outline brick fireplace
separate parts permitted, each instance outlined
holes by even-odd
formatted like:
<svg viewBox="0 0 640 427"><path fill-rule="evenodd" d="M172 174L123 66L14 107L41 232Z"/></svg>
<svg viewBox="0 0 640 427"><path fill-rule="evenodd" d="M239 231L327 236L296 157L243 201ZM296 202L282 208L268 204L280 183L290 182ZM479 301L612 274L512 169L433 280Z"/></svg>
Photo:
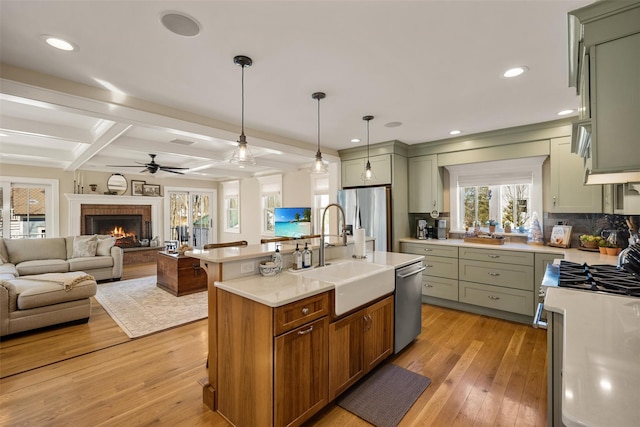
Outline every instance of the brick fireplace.
<svg viewBox="0 0 640 427"><path fill-rule="evenodd" d="M123 248L140 247L142 240L148 240L152 239L151 206L147 205L92 204L81 204L81 229L85 235L98 234L104 234L116 237L116 245Z"/></svg>
<svg viewBox="0 0 640 427"><path fill-rule="evenodd" d="M135 234L136 240L149 239L158 236L162 244L164 240L162 223L162 206L164 198L160 197L138 196L123 196L83 194L65 194L69 202L69 235L94 234L111 234L107 227L111 225L115 226L114 221L125 221L125 229L122 234ZM136 247L140 244L131 245L122 247Z"/></svg>

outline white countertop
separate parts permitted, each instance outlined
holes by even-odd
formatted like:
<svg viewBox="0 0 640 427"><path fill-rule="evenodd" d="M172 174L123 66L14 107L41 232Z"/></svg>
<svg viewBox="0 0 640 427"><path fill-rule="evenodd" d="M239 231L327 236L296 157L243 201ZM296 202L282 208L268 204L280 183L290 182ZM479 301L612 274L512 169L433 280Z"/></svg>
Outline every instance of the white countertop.
<svg viewBox="0 0 640 427"><path fill-rule="evenodd" d="M617 262L617 256L603 255L598 252L585 251L575 248L561 248L539 245L531 245L524 243L506 243L503 245L498 245L471 243L466 242L461 239L429 239L401 238L400 242L435 245L458 246L470 247L486 249L507 250L547 253L555 253L562 254L565 260L578 263L599 264L611 264L615 265Z"/></svg>
<svg viewBox="0 0 640 427"><path fill-rule="evenodd" d="M275 276L267 277L256 275L214 283L219 288L272 307L278 307L311 296L334 289L334 284L304 277L294 272L284 271ZM356 260L357 262L381 264L397 268L422 260L424 256L389 252L367 252L367 258ZM331 260L327 262L337 262L340 260Z"/></svg>
<svg viewBox="0 0 640 427"><path fill-rule="evenodd" d="M563 422L569 426L638 426L640 422L640 298L614 295L588 291L552 287L547 289L544 305L546 310L564 314L563 396L562 405Z"/></svg>

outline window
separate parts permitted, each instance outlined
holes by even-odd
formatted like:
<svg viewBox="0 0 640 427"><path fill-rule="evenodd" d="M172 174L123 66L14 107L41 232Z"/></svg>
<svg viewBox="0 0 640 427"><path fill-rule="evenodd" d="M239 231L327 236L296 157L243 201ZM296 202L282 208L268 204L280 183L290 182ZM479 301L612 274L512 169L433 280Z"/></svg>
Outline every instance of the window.
<svg viewBox="0 0 640 427"><path fill-rule="evenodd" d="M320 177L312 179L313 193L313 202L314 222L315 234L321 233L322 227L321 220L322 222L322 214L327 205L330 203L329 196L329 179L325 177ZM330 217L331 211L326 213L325 222L325 234L330 228Z"/></svg>
<svg viewBox="0 0 640 427"><path fill-rule="evenodd" d="M531 184L507 184L505 185L483 186L470 186L459 188L460 202L463 227L473 228L476 224L481 228L488 226L490 220L496 221L496 226L500 227L507 221L515 228L522 226L527 229L530 225L530 214L529 210L530 202Z"/></svg>
<svg viewBox="0 0 640 427"><path fill-rule="evenodd" d="M58 208L58 181L49 179L20 178L16 177L1 177L0 182L0 204L1 218L0 237L8 237L12 239L54 237L58 235L58 229L56 215Z"/></svg>
<svg viewBox="0 0 640 427"><path fill-rule="evenodd" d="M498 227L502 227L507 220L515 230L525 231L530 227L532 212L542 212L542 164L546 156L459 165L446 166L450 176L451 212L451 230L463 231L466 227L472 228L476 225L488 231L489 221L493 219Z"/></svg>
<svg viewBox="0 0 640 427"><path fill-rule="evenodd" d="M208 243L215 243L216 239L215 225L215 211L212 201L216 200L216 190L202 191L195 191L183 188L165 186L165 211L169 213L169 221L165 228L165 236L169 236L170 239L185 243L196 248L201 248Z"/></svg>
<svg viewBox="0 0 640 427"><path fill-rule="evenodd" d="M230 181L222 183L224 202L224 231L231 233L240 233L240 197L239 193L240 188L239 181Z"/></svg>
<svg viewBox="0 0 640 427"><path fill-rule="evenodd" d="M282 206L282 198L281 194L282 184L282 175L271 175L273 176L259 177L258 179L260 184L261 200L261 208L262 212L261 219L261 234L267 236L274 236L275 224L274 208Z"/></svg>

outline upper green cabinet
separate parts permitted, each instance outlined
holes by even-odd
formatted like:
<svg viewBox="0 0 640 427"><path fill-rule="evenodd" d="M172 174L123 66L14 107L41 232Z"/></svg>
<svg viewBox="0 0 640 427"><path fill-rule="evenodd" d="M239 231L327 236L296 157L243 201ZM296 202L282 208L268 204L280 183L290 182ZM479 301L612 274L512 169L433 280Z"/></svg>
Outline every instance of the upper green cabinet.
<svg viewBox="0 0 640 427"><path fill-rule="evenodd" d="M640 32L640 0L627 1L598 1L569 13L569 78L571 86L575 86L581 98L580 118L590 119L591 131L590 150L585 150L583 155L591 157L591 164L586 166L594 174L640 171L640 163L638 154L638 136L640 132ZM603 178L596 182L622 182L613 178Z"/></svg>
<svg viewBox="0 0 640 427"><path fill-rule="evenodd" d="M603 209L602 202L602 185L583 185L584 167L584 159L576 154L571 153L571 141L569 137L552 139L550 150L551 154L550 163L551 168L550 175L550 198L549 202L550 212L559 213L601 213Z"/></svg>
<svg viewBox="0 0 640 427"><path fill-rule="evenodd" d="M640 135L640 68L640 32L633 35L596 45L591 54L591 72L592 150L592 166L594 172L612 172L628 170L640 170L640 156L638 152L638 135ZM640 29L640 8L638 8L638 26Z"/></svg>
<svg viewBox="0 0 640 427"><path fill-rule="evenodd" d="M361 178L365 169L367 158L360 158L349 160L345 160L341 162L342 176L342 187L370 186L392 184L392 179L391 154L383 154L385 155L369 156L370 163L374 175L374 179L366 182Z"/></svg>
<svg viewBox="0 0 640 427"><path fill-rule="evenodd" d="M438 167L437 160L437 155L427 155L409 158L409 164L408 168L409 180L408 184L409 194L409 213L426 213L434 210L443 211L443 188L442 175Z"/></svg>

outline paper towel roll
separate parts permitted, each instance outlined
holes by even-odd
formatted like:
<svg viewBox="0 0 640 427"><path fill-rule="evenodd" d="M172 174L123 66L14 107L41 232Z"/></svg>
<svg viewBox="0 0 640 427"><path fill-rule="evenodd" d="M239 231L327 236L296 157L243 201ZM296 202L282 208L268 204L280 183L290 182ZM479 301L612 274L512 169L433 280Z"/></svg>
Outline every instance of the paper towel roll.
<svg viewBox="0 0 640 427"><path fill-rule="evenodd" d="M354 239L354 257L359 258L363 258L366 256L365 229L363 228L359 228L355 230Z"/></svg>

